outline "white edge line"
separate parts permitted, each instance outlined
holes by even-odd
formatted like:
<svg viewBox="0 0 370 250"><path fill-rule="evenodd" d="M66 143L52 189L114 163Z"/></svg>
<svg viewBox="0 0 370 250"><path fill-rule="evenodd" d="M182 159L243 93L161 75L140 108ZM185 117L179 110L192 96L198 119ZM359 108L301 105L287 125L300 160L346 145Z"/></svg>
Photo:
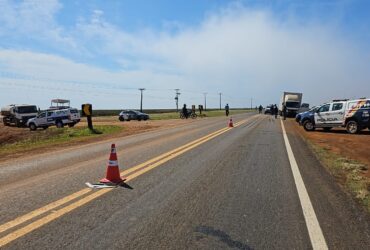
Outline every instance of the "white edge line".
<svg viewBox="0 0 370 250"><path fill-rule="evenodd" d="M328 247L324 237L313 207L308 194L301 175L295 158L290 144L288 139L284 125L281 119L281 124L285 143L291 168L296 186L301 205L312 246L314 250L319 249L328 249Z"/></svg>

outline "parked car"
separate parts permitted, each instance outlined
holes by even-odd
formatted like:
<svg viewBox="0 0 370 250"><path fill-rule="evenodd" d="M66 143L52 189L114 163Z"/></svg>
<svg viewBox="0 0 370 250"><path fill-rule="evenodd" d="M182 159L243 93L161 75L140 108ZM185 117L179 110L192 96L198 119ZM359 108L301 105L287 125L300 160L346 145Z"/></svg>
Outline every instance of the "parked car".
<svg viewBox="0 0 370 250"><path fill-rule="evenodd" d="M267 105L264 111L264 114L271 114L272 113L271 110L272 105L268 105L268 107Z"/></svg>
<svg viewBox="0 0 370 250"><path fill-rule="evenodd" d="M305 117L311 113L313 113L320 107L315 106L313 107L307 111L301 112L297 114L295 119L296 121L296 122L300 123L301 119L304 117Z"/></svg>
<svg viewBox="0 0 370 250"><path fill-rule="evenodd" d="M65 125L69 125L67 126L72 127L80 121L80 114L78 110L74 108L66 108L68 109L51 110L47 110L40 113L35 117L30 119L27 121L27 125L30 129L31 130L35 130L40 127L44 129L54 125L59 128L65 127L63 126Z"/></svg>
<svg viewBox="0 0 370 250"><path fill-rule="evenodd" d="M301 123L306 131L312 131L316 128L322 128L327 131L334 127L345 127L347 132L351 134L357 133L363 129L368 128L370 131L370 99L360 99L356 100L335 100L329 103L326 103L321 106L314 112L301 119Z"/></svg>
<svg viewBox="0 0 370 250"><path fill-rule="evenodd" d="M122 121L138 120L139 121L144 120L144 121L149 119L150 118L148 114L133 110L123 110L119 115L119 120Z"/></svg>

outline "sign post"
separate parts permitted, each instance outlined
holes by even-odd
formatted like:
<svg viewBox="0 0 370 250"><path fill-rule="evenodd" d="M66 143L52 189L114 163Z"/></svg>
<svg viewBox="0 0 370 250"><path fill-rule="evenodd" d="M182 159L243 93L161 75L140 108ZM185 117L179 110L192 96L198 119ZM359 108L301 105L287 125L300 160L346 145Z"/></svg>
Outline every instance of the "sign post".
<svg viewBox="0 0 370 250"><path fill-rule="evenodd" d="M93 131L92 116L92 104L82 104L82 115L87 117L88 128Z"/></svg>

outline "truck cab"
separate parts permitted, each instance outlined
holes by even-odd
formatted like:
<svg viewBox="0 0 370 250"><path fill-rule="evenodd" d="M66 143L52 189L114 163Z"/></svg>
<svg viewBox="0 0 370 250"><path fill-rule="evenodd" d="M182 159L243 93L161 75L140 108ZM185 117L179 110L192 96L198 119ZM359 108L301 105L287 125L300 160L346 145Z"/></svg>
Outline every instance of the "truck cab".
<svg viewBox="0 0 370 250"><path fill-rule="evenodd" d="M301 119L301 123L306 131L312 131L316 128L322 128L327 131L334 127L345 127L348 133L354 134L366 128L370 128L369 111L370 113L370 99L359 99L350 101L346 100L335 100L332 102L323 104L313 113L308 116Z"/></svg>
<svg viewBox="0 0 370 250"><path fill-rule="evenodd" d="M5 126L9 126L9 125L13 124L18 127L21 127L25 125L30 118L33 118L37 116L38 112L37 106L33 105L23 104L12 104L1 108L1 114L3 118L3 122Z"/></svg>

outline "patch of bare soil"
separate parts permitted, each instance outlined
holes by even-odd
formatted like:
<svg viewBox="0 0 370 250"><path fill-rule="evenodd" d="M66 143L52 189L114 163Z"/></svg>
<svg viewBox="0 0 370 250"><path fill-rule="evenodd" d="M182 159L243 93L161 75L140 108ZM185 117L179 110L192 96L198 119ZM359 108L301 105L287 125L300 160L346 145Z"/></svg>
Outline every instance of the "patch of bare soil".
<svg viewBox="0 0 370 250"><path fill-rule="evenodd" d="M335 128L328 132L321 129L317 129L316 131L308 132L304 130L301 126L293 120L290 120L286 122L290 130L302 135L306 139L310 141L316 145L326 149L341 156L358 162L370 167L370 130L364 130L357 134L353 135L347 133L344 129L340 128ZM364 176L370 177L370 171L364 171Z"/></svg>
<svg viewBox="0 0 370 250"><path fill-rule="evenodd" d="M194 120L177 120L179 119L172 120L140 121L121 122L115 117L93 117L93 125L114 125L121 126L124 128L121 132L112 134L102 135L95 137L88 137L80 138L68 142L64 142L57 145L53 145L53 147L49 147L48 145L30 149L25 149L20 152L5 153L0 155L0 162L6 161L10 158L14 159L32 154L44 153L53 150L64 149L73 146L86 144L114 138L127 136L163 128L169 128L192 122ZM0 122L0 147L2 146L37 137L47 137L50 133L41 129L35 131L31 131L27 128L21 128L5 126ZM81 122L76 125L76 127L87 127L87 121L83 118Z"/></svg>

